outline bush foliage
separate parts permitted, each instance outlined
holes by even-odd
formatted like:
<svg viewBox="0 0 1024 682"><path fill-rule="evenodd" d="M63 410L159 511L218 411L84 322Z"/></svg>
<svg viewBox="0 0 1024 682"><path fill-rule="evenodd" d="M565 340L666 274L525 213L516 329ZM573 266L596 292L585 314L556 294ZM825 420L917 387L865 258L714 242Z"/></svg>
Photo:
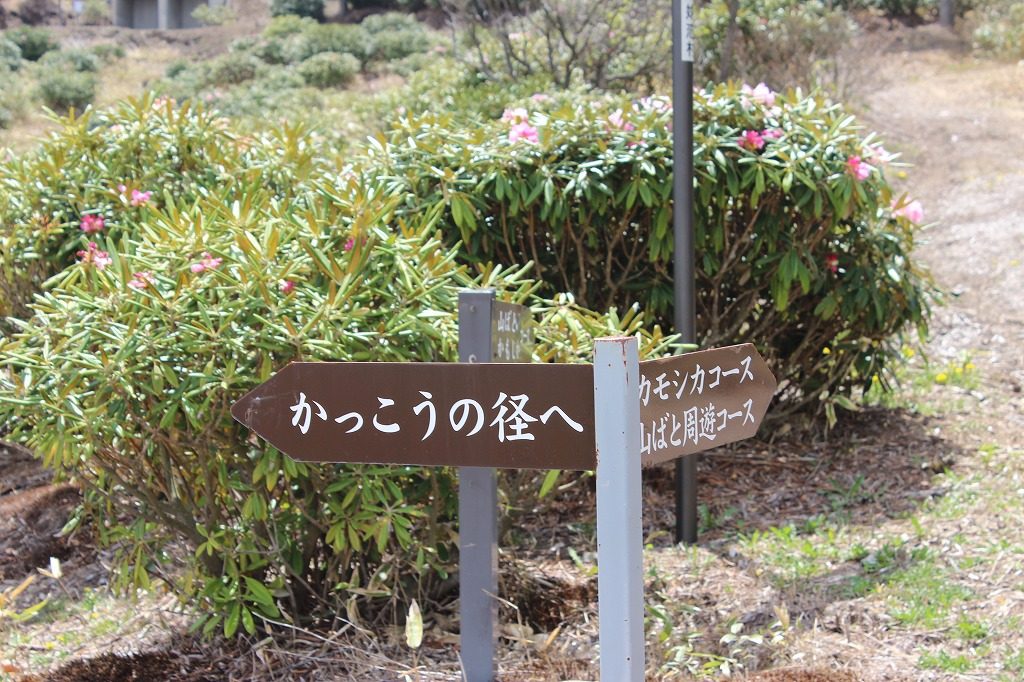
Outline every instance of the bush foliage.
<svg viewBox="0 0 1024 682"><path fill-rule="evenodd" d="M319 21L324 20L324 0L271 0L271 15L275 17L286 16L293 16L309 18Z"/></svg>
<svg viewBox="0 0 1024 682"><path fill-rule="evenodd" d="M59 49L59 45L54 39L49 30L40 27L22 26L3 33L3 37L17 45L21 52L21 58L30 61L38 61L45 53Z"/></svg>
<svg viewBox="0 0 1024 682"><path fill-rule="evenodd" d="M133 137L125 136L119 153L137 165L113 165L91 179L108 224L126 226L86 235L66 235L69 250L82 252L32 304L32 315L0 350L0 418L52 465L88 486L87 504L106 540L117 543L121 586L145 586L158 575L205 608L208 630L254 632L262 616L300 622L333 617L343 604L358 605L361 594L403 601L445 576L453 559L453 471L431 468L367 466L317 466L294 463L232 421L228 406L291 360L455 360L457 345L456 301L459 287L488 285L532 306L541 321L537 360L570 362L589 358L594 335L638 332L642 321L632 312L626 319L589 314L569 302L538 299L521 269L485 269L478 275L456 262L457 250L440 242L432 218L397 216L397 200L362 184L352 173L325 173L320 180L274 186L263 173L233 169L230 181L208 165L176 187L151 181L161 191L139 207L119 202L108 188L123 178L168 177L180 168L180 158L128 155ZM103 122L129 127L155 116L158 130L184 135L205 121L201 112L153 111L142 102ZM247 144L267 147L255 157L273 158L301 174L303 131L282 130ZM62 138L69 156L88 158L109 132L70 119ZM220 129L206 142L214 155L239 137ZM644 334L646 352L663 349L665 339ZM189 551L168 553L169 545L183 542ZM90 191L70 188L65 180L61 196ZM47 165L32 168L44 178Z"/></svg>
<svg viewBox="0 0 1024 682"><path fill-rule="evenodd" d="M898 354L892 339L909 325L925 327L930 287L910 256L914 227L902 213L909 199L895 196L885 177L889 155L870 137L865 138L844 109L818 98L726 85L695 94L696 247L698 272L698 329L704 346L754 342L776 371L783 389L770 417L781 420L796 411L832 410L858 388L886 378L889 362ZM531 258L550 290L571 290L582 305L596 309L637 303L667 321L672 302L671 155L668 105L662 100L567 102L542 95L506 112L505 119L474 127L432 114L405 121L372 150L366 172L391 194L409 193L406 211L438 216L449 244L462 243L467 261L512 263Z"/></svg>
<svg viewBox="0 0 1024 682"><path fill-rule="evenodd" d="M343 87L352 81L359 71L359 62L357 58L349 54L332 52L327 52L314 55L300 64L298 68L299 73L307 84L320 88Z"/></svg>
<svg viewBox="0 0 1024 682"><path fill-rule="evenodd" d="M237 188L258 181L270 191L281 192L301 183L314 166L314 156L296 128L288 138L242 136L225 127L223 120L192 106L177 107L149 98L123 103L112 111L94 112L62 120L60 130L35 151L0 164L0 316L25 314L25 307L42 282L74 262L75 252L81 248L84 215L104 217L103 236L118 237L122 232L136 229L148 204L159 204L165 192L183 201L190 201L214 188L238 192ZM144 203L133 196L133 192L151 193Z"/></svg>

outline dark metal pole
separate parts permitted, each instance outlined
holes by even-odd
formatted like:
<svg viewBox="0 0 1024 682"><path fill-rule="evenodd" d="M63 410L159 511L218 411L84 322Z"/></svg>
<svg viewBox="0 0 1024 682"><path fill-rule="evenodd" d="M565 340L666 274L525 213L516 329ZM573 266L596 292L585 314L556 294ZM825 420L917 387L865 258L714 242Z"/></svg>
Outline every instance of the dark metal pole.
<svg viewBox="0 0 1024 682"><path fill-rule="evenodd" d="M694 234L692 225L693 207L693 0L673 0L672 80L673 84L673 175L674 295L674 327L684 343L696 343ZM676 542L697 543L697 506L696 473L697 455L676 459Z"/></svg>

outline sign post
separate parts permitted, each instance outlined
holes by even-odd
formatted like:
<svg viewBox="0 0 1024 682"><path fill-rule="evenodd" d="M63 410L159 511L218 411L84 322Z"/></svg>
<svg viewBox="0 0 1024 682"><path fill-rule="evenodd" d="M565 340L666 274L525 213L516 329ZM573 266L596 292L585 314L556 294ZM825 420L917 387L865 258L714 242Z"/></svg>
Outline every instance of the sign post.
<svg viewBox="0 0 1024 682"><path fill-rule="evenodd" d="M637 339L619 337L596 340L594 366L565 364L293 362L231 406L233 417L295 460L314 462L357 462L462 467L470 470L470 478L462 477L460 538L463 548L462 653L468 681L490 680L494 673L494 590L496 586L496 497L493 467L597 471L598 563L601 673L603 681L642 682L644 665L641 497L641 468L754 435L775 390L775 379L752 345L745 344L638 363ZM464 359L494 357L494 335L484 347L480 310L466 309ZM519 353L512 341L526 338L508 316L498 322L499 332L511 334L509 354ZM462 302L492 311L484 299L467 296Z"/></svg>
<svg viewBox="0 0 1024 682"><path fill-rule="evenodd" d="M683 343L696 343L695 264L693 218L693 61L694 57L693 12L693 0L673 0L673 36L672 59L673 107L673 224L674 246L673 265L674 287L674 326ZM697 528L696 455L676 459L676 518L675 541L692 544L697 542Z"/></svg>
<svg viewBox="0 0 1024 682"><path fill-rule="evenodd" d="M459 468L460 618L460 642L462 665L466 682L491 682L494 678L498 581L498 506L496 469L492 467L465 466ZM464 363L529 362L532 358L532 323L530 310L525 306L495 301L494 289L460 291L459 296L459 361Z"/></svg>
<svg viewBox="0 0 1024 682"><path fill-rule="evenodd" d="M600 663L601 680L613 680L617 682L644 682L643 578L640 440L640 411L636 393L639 383L638 340L634 337L598 339L595 343L594 376L594 394L597 459L597 521Z"/></svg>
<svg viewBox="0 0 1024 682"><path fill-rule="evenodd" d="M496 469L492 467L463 466L458 469L458 505L460 560L460 649L465 682L492 682L494 675L495 626L497 621L498 563L498 506ZM487 363L492 361L492 338L491 310L494 300L494 290L460 291L458 304L459 342L459 361L466 363L480 362Z"/></svg>

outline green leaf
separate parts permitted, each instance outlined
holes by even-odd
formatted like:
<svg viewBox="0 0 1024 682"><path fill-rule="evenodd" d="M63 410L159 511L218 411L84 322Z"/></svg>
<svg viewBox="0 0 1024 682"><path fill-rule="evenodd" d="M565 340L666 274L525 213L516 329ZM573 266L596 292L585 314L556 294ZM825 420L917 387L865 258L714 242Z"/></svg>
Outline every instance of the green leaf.
<svg viewBox="0 0 1024 682"><path fill-rule="evenodd" d="M542 500L553 489L558 480L561 470L552 469L546 473L539 492L539 496Z"/></svg>

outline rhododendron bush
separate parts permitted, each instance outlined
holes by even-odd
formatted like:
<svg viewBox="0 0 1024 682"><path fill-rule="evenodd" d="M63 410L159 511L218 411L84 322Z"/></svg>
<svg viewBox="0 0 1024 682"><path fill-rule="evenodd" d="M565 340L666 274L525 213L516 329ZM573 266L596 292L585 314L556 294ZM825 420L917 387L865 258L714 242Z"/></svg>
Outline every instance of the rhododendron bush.
<svg viewBox="0 0 1024 682"><path fill-rule="evenodd" d="M645 353L664 351L665 339L642 331L642 318L633 310L625 318L587 313L565 297L540 299L522 267L471 269L457 263L457 250L440 242L431 217L396 215L398 201L364 185L350 173L325 172L284 197L265 172L235 183L210 170L209 185L178 184L178 192L158 192L157 169L123 162L85 185L38 205L66 212L52 219L69 254L0 349L0 422L59 472L86 489L86 511L105 540L116 546L119 584L129 589L162 578L205 613L207 631L254 632L264 619L328 622L346 607L350 616L359 610L428 593L442 585L455 557L453 470L418 467L296 464L231 419L230 405L292 360L455 361L457 353L457 294L461 287L493 286L504 299L530 304L539 322L536 361L574 362L590 359L594 336L640 333ZM63 150L68 161L89 156L94 137L82 134ZM214 136L227 142L238 138L227 128Z"/></svg>
<svg viewBox="0 0 1024 682"><path fill-rule="evenodd" d="M910 255L915 229L924 216L920 202L892 190L888 178L893 157L871 134L866 136L843 107L798 92L778 93L763 85L725 85L695 92L695 213L699 341L706 346L753 341L779 376L781 391L768 419L787 419L796 412L834 412L836 404L851 407L849 397L877 380L884 383L902 331L925 328L931 288ZM371 148L366 173L391 195L409 194L403 211L438 216L449 244L463 243L462 257L467 261L517 263L531 258L550 291L571 290L581 304L595 309L639 303L668 323L672 305L671 108L664 98L623 99L540 93L508 109L503 117L481 125L428 114L403 121Z"/></svg>
<svg viewBox="0 0 1024 682"><path fill-rule="evenodd" d="M123 103L116 108L58 120L60 128L34 152L0 163L0 317L25 314L25 306L42 282L76 260L76 253L102 237L117 238L126 231L131 232L170 196L185 203L205 194L218 193L225 197L240 197L249 186L258 186L283 196L298 191L316 165L307 132L302 126L272 129L251 137L232 130L225 120L191 105L176 107L170 102L149 97Z"/></svg>

